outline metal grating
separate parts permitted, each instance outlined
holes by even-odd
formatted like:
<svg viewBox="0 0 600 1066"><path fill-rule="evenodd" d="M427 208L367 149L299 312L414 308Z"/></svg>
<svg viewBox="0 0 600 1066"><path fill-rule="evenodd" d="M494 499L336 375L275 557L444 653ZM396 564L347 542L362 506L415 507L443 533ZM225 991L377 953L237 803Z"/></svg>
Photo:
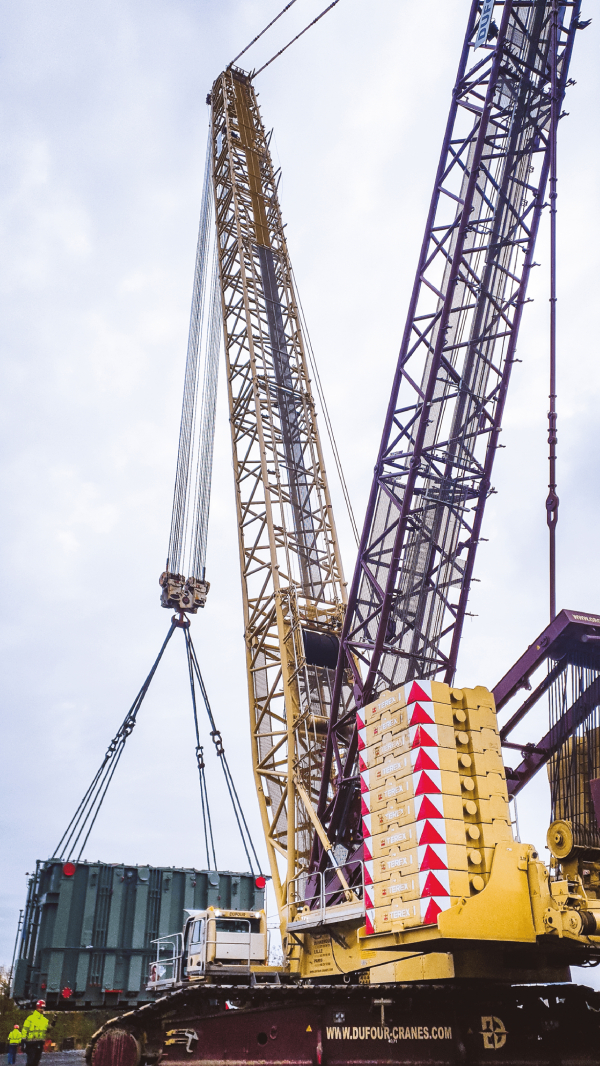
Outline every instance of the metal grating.
<svg viewBox="0 0 600 1066"><path fill-rule="evenodd" d="M596 706L562 746L548 764L548 773L550 782L552 819L567 819L598 833L599 828L590 789L590 781L600 777L600 707ZM549 712L551 729L563 720L567 711L590 687L600 676L600 672L583 666L570 664L551 686L549 693Z"/></svg>

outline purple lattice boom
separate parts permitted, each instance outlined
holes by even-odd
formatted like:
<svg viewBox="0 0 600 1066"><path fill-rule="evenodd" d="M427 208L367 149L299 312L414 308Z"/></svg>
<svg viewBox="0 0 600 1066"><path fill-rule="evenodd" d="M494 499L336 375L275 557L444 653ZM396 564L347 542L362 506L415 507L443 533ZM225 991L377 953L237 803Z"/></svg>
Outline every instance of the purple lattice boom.
<svg viewBox="0 0 600 1066"><path fill-rule="evenodd" d="M362 706L378 692L416 677L453 679L486 500L492 491L491 478L542 208L549 169L550 81L551 1L499 2L494 5L493 40L481 49L473 50L481 4L472 4L406 324L390 398L342 634L319 809L333 839L343 839L357 745L352 742L343 764L337 749L336 732L348 728L350 712L338 717L339 693L347 670L352 674L356 704ZM558 100L563 100L580 5L579 0L561 6L556 51ZM334 759L339 773L333 796L329 783Z"/></svg>

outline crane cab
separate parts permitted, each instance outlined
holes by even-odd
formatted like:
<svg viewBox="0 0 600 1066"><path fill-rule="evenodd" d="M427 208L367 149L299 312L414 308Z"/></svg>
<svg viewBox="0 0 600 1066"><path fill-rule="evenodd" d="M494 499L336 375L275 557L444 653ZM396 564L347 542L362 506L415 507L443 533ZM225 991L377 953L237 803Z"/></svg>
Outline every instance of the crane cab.
<svg viewBox="0 0 600 1066"><path fill-rule="evenodd" d="M230 972L247 972L253 965L265 965L267 960L267 933L265 912L226 911L209 909L205 911L191 913L187 923L186 952L186 966L188 979L193 979L212 969L226 970Z"/></svg>
<svg viewBox="0 0 600 1066"><path fill-rule="evenodd" d="M160 991L210 977L248 974L256 967L266 967L268 959L268 943L265 911L235 911L210 908L203 910L189 911L182 932L155 940L157 955L150 967L148 990Z"/></svg>

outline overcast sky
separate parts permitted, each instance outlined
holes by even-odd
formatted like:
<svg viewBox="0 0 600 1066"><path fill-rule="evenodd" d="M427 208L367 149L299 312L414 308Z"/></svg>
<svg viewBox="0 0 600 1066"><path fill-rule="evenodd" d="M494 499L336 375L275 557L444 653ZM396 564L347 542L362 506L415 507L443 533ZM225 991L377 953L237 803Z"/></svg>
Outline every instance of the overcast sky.
<svg viewBox="0 0 600 1066"><path fill-rule="evenodd" d="M160 608L158 582L167 547L208 113L205 95L224 66L280 8L270 0L7 0L2 7L1 101L2 185L2 458L3 657L2 860L0 962L10 962L18 913L35 859L49 857L148 670L168 627L169 614ZM271 127L289 246L357 517L364 512L470 0L344 0L258 80L264 122ZM559 128L559 606L600 612L598 553L600 362L598 358L600 88L598 0L585 0L584 14L595 22L576 39L566 117ZM546 219L526 308L496 467L477 568L456 683L493 685L547 622L546 443L548 320L548 263ZM192 721L181 634L176 634L150 692L86 852L87 859L183 866L203 866ZM250 763L240 583L226 401L221 374L208 562L211 591L205 612L193 622L193 634L217 718L257 842L264 856ZM222 869L247 868L211 752L207 766ZM258 67L322 8L324 0L300 0L248 57L248 66ZM549 813L543 774L520 800L521 837L543 848ZM330 459L330 473L347 579L354 563L353 543ZM519 736L529 740L547 728L544 708Z"/></svg>

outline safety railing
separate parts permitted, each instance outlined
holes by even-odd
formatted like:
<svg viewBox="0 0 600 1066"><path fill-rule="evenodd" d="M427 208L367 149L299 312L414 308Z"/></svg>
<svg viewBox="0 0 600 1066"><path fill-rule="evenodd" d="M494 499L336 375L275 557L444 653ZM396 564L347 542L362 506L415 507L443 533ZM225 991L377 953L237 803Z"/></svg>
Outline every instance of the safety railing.
<svg viewBox="0 0 600 1066"><path fill-rule="evenodd" d="M157 945L156 959L150 964L148 990L157 990L166 988L178 983L181 979L183 952L183 940L181 932L153 940L152 943Z"/></svg>
<svg viewBox="0 0 600 1066"><path fill-rule="evenodd" d="M364 909L364 864L362 860L350 860L338 866L330 866L307 877L305 873L300 874L289 882L287 888L287 925L306 928L324 924L339 918L348 912L348 917L360 914Z"/></svg>

